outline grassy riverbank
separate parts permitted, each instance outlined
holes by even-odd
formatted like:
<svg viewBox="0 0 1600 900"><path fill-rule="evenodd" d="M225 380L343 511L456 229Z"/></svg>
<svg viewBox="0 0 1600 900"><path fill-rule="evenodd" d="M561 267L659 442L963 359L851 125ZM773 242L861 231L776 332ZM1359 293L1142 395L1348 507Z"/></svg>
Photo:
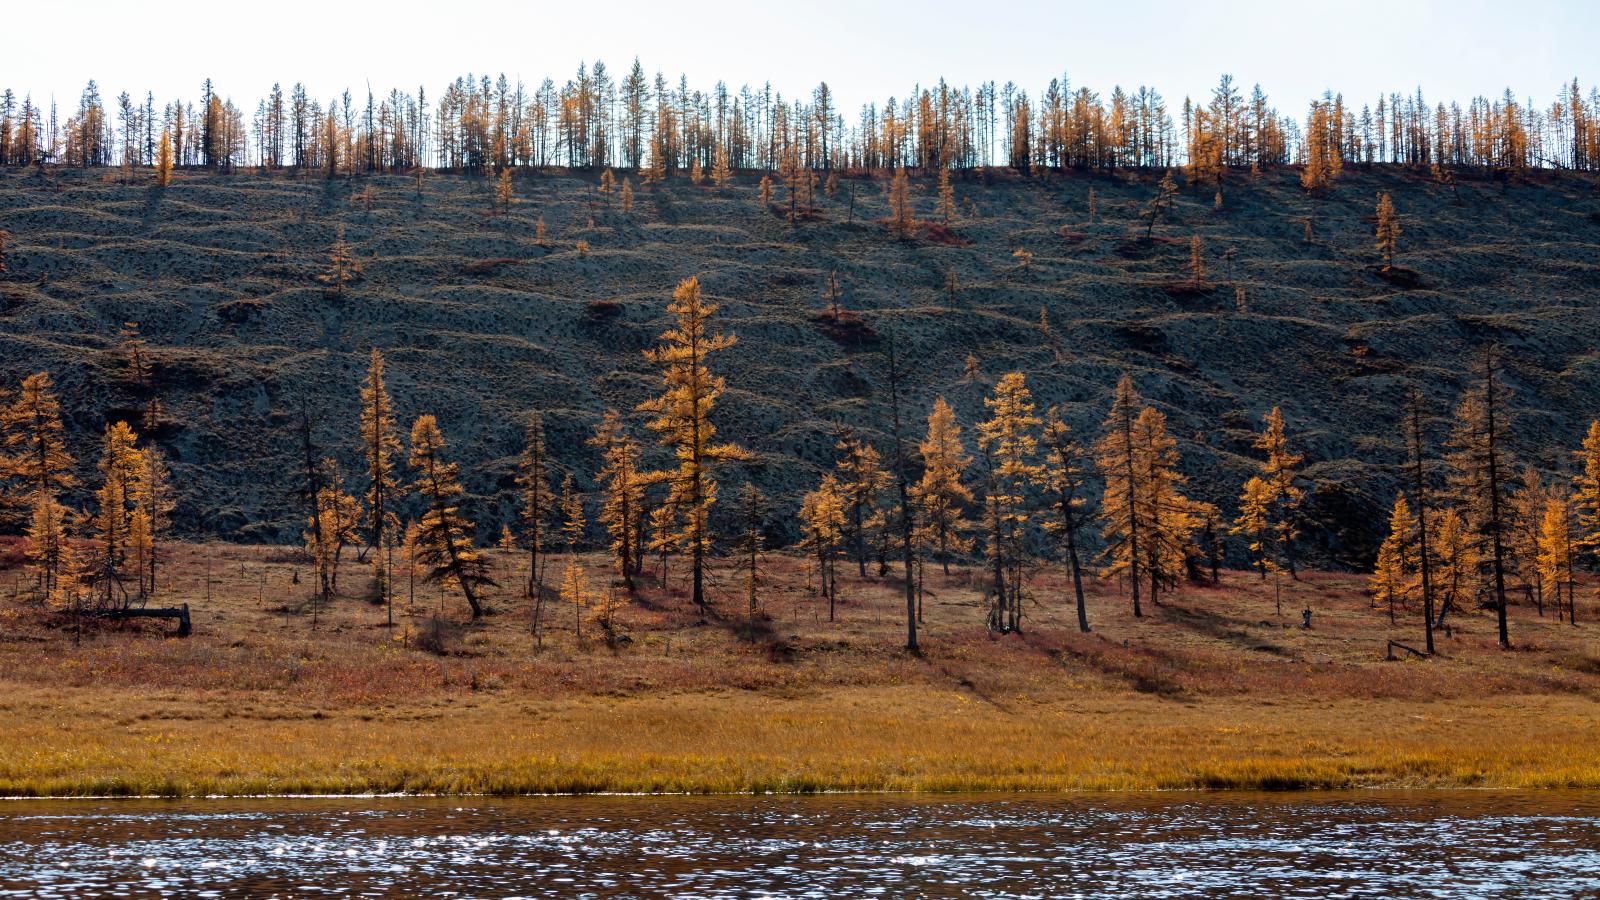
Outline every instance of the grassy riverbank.
<svg viewBox="0 0 1600 900"><path fill-rule="evenodd" d="M1394 626L1359 593L1359 578L1318 573L1283 585L1283 617L1277 615L1273 584L1236 572L1219 588L1189 586L1136 621L1112 584L1092 584L1090 636L1077 634L1056 576L1040 575L1026 634L992 638L981 629L981 598L962 575L930 576L922 656L900 651L897 582L850 579L834 622L808 592L802 563L776 556L753 642L742 619L714 613L701 625L673 581L648 586L616 612L625 645L607 646L590 610L577 641L572 608L551 607L542 649L532 645L526 601L505 595L482 623L433 626L439 595L402 596L391 629L385 607L346 597L312 617L292 554L273 547L175 547L168 601L195 605L195 636L165 639L156 625L84 630L15 601L0 604L0 795L417 792L1237 789L1384 787L1600 788L1600 648L1580 602L1577 628L1523 607L1513 611L1514 652L1496 649L1490 619L1464 615L1430 661L1384 662L1385 640L1416 638L1413 613ZM720 572L712 587L718 610L738 610L734 574ZM448 594L441 609L449 623L463 620ZM1313 629L1296 627L1303 607L1313 609ZM510 556L501 561L507 584L518 579ZM212 600L203 593L208 558Z"/></svg>

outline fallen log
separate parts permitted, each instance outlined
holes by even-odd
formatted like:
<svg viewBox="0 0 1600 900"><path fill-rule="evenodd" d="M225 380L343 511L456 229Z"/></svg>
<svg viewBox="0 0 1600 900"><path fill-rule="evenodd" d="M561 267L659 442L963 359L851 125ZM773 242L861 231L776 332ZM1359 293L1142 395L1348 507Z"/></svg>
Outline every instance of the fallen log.
<svg viewBox="0 0 1600 900"><path fill-rule="evenodd" d="M1413 648L1404 644L1390 639L1387 647L1386 660L1393 661L1397 659L1394 652L1396 648L1406 651L1416 658L1423 659L1427 659L1427 654Z"/></svg>
<svg viewBox="0 0 1600 900"><path fill-rule="evenodd" d="M135 608L101 611L95 615L103 618L118 619L141 618L163 618L176 619L178 623L177 637L188 637L192 633L189 605L184 603L180 608Z"/></svg>

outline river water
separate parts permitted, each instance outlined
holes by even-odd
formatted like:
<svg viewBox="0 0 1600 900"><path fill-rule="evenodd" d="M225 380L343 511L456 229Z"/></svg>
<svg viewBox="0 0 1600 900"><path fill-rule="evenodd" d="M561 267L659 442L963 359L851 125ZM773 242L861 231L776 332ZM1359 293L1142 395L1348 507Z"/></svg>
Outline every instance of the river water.
<svg viewBox="0 0 1600 900"><path fill-rule="evenodd" d="M382 798L144 801L0 801L0 897L276 896L281 897L1129 897L1600 897L1600 795L1463 793L1054 795L1046 796L608 797L490 799Z"/></svg>

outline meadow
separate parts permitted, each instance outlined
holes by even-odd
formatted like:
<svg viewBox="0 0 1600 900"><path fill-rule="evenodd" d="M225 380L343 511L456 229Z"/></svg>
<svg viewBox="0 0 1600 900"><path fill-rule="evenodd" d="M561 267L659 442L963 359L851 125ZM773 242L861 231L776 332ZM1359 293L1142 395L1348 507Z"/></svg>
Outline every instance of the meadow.
<svg viewBox="0 0 1600 900"><path fill-rule="evenodd" d="M1311 571L1298 581L1225 570L1221 586L1187 584L1136 620L1116 583L1089 582L1090 634L1078 634L1065 580L1050 568L1033 574L1022 634L987 633L980 584L964 569L926 574L921 654L903 651L903 584L893 577L860 579L843 564L836 620L829 623L806 560L770 553L754 624L745 616L740 575L718 560L704 619L689 604L680 568L644 580L633 598L616 589L611 632L600 627L601 610L573 610L548 597L540 642L531 633L531 603L519 595L526 557L496 552L493 615L470 622L457 595L402 580L393 610L355 595L314 604L309 567L292 547L189 543L170 547L160 605L191 604L195 633L179 639L162 622L102 623L40 610L21 601L14 544L1 553L0 627L0 795L161 795L409 792L472 793L1386 788L1600 788L1600 642L1586 621L1600 611L1582 588L1575 627L1522 604L1512 610L1513 651L1500 651L1488 613L1455 616L1433 659L1385 660L1388 639L1419 644L1420 612L1373 610L1359 576ZM341 584L358 594L368 570L346 557ZM606 560L582 557L596 584L606 584Z"/></svg>

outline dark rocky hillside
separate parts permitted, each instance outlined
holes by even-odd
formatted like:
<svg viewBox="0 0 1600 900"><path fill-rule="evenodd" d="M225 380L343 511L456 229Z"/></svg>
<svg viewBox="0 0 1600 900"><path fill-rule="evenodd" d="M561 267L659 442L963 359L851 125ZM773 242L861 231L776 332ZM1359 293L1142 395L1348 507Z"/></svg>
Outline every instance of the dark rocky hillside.
<svg viewBox="0 0 1600 900"><path fill-rule="evenodd" d="M971 438L988 386L1005 370L1024 369L1042 407L1060 403L1083 432L1094 434L1120 372L1168 414L1194 494L1233 510L1262 412L1280 403L1307 464L1324 563L1364 562L1384 522L1402 452L1396 421L1406 389L1415 382L1447 414L1479 345L1502 344L1522 458L1558 473L1600 405L1600 195L1593 180L1548 173L1507 184L1461 176L1454 191L1420 171L1347 172L1326 199L1308 199L1290 170L1230 175L1221 210L1209 190L1183 191L1149 243L1138 239L1154 184L1150 177L957 180L961 219L949 234L899 242L884 229L884 182L844 177L834 198L819 197L820 221L795 227L758 205L753 176L722 192L677 178L660 190L638 186L631 215L604 203L593 178L562 174L520 175L509 215L490 216L494 180L438 175L417 186L407 177L331 182L283 177L179 175L168 189L122 184L115 173L0 172L0 228L12 232L0 294L0 384L44 368L58 380L87 482L106 418L136 415L147 399L129 384L118 332L139 322L166 417L154 438L171 454L182 497L177 519L184 532L284 541L297 533L298 409L309 405L318 442L355 470L357 388L370 346L384 348L400 418L435 412L463 468L484 538L506 521L524 410L544 409L553 453L587 485L596 454L582 443L607 405L627 412L656 388L656 374L641 353L663 329L667 299L678 280L697 274L740 343L715 359L730 388L717 417L722 433L759 453L750 472L788 514L827 465L841 424L888 440L883 340L892 336L913 367L914 430L937 394L953 402ZM1391 191L1404 228L1399 261L1414 282L1376 274L1372 218L1376 191ZM340 225L363 261L366 276L338 300L316 281ZM1191 235L1203 238L1210 289L1182 289ZM853 321L821 320L823 283L836 269ZM923 178L913 186L918 214L932 216L934 184ZM534 240L539 217L547 223L547 246ZM967 355L978 357L979 377L966 376ZM1026 270L1012 252L1033 253Z"/></svg>

